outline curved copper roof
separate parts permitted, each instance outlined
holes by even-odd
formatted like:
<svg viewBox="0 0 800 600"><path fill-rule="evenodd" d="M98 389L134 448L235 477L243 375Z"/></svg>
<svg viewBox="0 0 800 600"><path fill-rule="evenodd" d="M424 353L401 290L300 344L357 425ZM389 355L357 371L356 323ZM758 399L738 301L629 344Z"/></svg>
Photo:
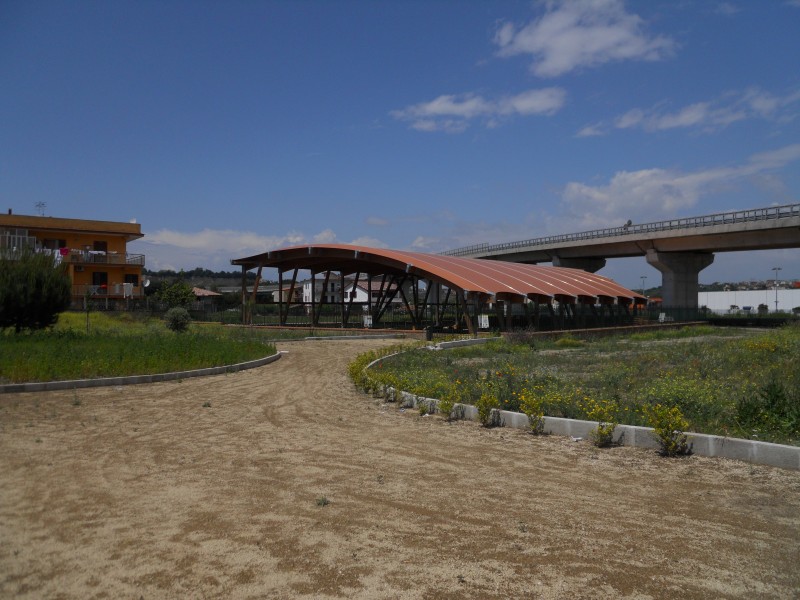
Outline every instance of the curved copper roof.
<svg viewBox="0 0 800 600"><path fill-rule="evenodd" d="M501 300L520 301L526 298L542 301L553 299L569 303L646 303L645 298L605 277L576 269L525 264L491 260L455 257L344 244L315 244L284 248L248 257L231 260L232 264L251 269L260 266L285 270L298 268L314 272L339 271L345 273L396 274L405 273L439 282L448 287L469 292L493 296Z"/></svg>

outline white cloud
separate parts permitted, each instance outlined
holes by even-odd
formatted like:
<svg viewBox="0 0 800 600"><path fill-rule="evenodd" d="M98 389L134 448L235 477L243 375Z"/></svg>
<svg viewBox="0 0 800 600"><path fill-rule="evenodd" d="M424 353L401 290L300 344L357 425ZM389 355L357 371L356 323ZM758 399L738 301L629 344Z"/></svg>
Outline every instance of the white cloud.
<svg viewBox="0 0 800 600"><path fill-rule="evenodd" d="M658 60L670 55L676 44L667 36L649 36L643 30L643 21L639 16L627 13L621 0L571 0L559 1L549 0L546 4L546 11L543 16L519 28L510 23L503 23L497 31L494 40L499 48L498 54L503 57L525 54L533 57L532 72L541 77L555 77L583 67L594 67L608 62L626 60Z"/></svg>
<svg viewBox="0 0 800 600"><path fill-rule="evenodd" d="M602 123L595 123L597 124L588 125L577 132L576 137L593 137L605 135L607 132L605 128Z"/></svg>
<svg viewBox="0 0 800 600"><path fill-rule="evenodd" d="M329 228L311 236L293 230L281 235L264 235L246 231L204 229L198 232L186 232L164 229L151 233L146 233L145 237L128 245L131 252L144 254L147 268L153 270L169 269L176 270L200 267L216 270L235 270L239 268L230 265L230 260L258 254L278 248L309 243L336 243L336 234Z"/></svg>
<svg viewBox="0 0 800 600"><path fill-rule="evenodd" d="M716 12L725 16L732 16L736 14L741 11L741 8L729 2L721 2L717 5Z"/></svg>
<svg viewBox="0 0 800 600"><path fill-rule="evenodd" d="M439 238L430 237L424 236L418 236L412 241L411 246L412 249L427 252L431 251L436 248L437 248L441 241Z"/></svg>
<svg viewBox="0 0 800 600"><path fill-rule="evenodd" d="M661 103L649 109L634 108L616 118L613 126L620 129L639 128L651 132L680 128L695 128L710 132L718 130L738 121L760 118L782 122L791 120L796 117L797 105L800 101L800 90L778 96L756 87L752 87L740 92L730 92L715 100L694 103L670 112L664 110L665 103Z"/></svg>
<svg viewBox="0 0 800 600"><path fill-rule="evenodd" d="M800 143L772 151L751 156L745 163L732 167L721 167L686 173L675 170L655 168L631 172L623 171L616 173L606 185L592 186L577 182L567 184L562 193L562 201L569 223L568 230L599 228L620 225L629 219L639 222L673 217L681 211L694 206L702 196L745 179L763 182L766 176L772 189L779 185L770 172L800 159Z"/></svg>
<svg viewBox="0 0 800 600"><path fill-rule="evenodd" d="M377 238L367 236L364 236L353 239L349 244L376 248L386 248L389 246Z"/></svg>
<svg viewBox="0 0 800 600"><path fill-rule="evenodd" d="M330 229L326 229L321 232L317 234L313 237L313 243L323 244L327 244L336 243L336 235L334 231Z"/></svg>
<svg viewBox="0 0 800 600"><path fill-rule="evenodd" d="M460 133L466 130L472 120L482 118L487 127L497 126L498 120L506 117L539 115L550 116L562 109L566 99L566 93L562 88L550 87L551 88L533 89L511 96L505 96L495 100L490 100L474 94L452 95L442 95L429 102L420 103L389 113L396 119L410 122L413 129L426 132L443 131L449 133Z"/></svg>

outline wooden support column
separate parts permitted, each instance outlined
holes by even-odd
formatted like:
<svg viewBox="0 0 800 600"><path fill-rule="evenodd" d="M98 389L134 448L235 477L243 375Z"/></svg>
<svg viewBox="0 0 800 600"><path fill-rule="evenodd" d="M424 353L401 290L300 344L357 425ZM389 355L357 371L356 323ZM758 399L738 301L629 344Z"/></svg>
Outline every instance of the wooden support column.
<svg viewBox="0 0 800 600"><path fill-rule="evenodd" d="M351 313L353 301L356 294L356 288L357 288L361 273L359 270L356 274L355 279L353 283L353 287L348 297L347 302L346 316L343 321L345 325L349 324L349 320ZM344 287L343 292L344 294Z"/></svg>
<svg viewBox="0 0 800 600"><path fill-rule="evenodd" d="M286 304L286 309L284 314L282 310L280 321L282 326L286 326L288 319L288 315L292 304L292 300L294 296L298 271L297 267L293 271L293 273Z"/></svg>
<svg viewBox="0 0 800 600"><path fill-rule="evenodd" d="M247 324L246 315L246 269L245 265L242 265L241 291L242 315L242 323L243 325Z"/></svg>
<svg viewBox="0 0 800 600"><path fill-rule="evenodd" d="M372 274L367 274L367 314L370 315L370 323L372 319ZM371 324L370 328L375 325Z"/></svg>
<svg viewBox="0 0 800 600"><path fill-rule="evenodd" d="M459 290L458 294L458 298L462 308L468 331L472 336L477 336L477 329L472 317L470 314L469 307L463 291Z"/></svg>
<svg viewBox="0 0 800 600"><path fill-rule="evenodd" d="M316 273L312 271L311 274L311 321L312 327L317 327L316 310Z"/></svg>
<svg viewBox="0 0 800 600"><path fill-rule="evenodd" d="M250 322L252 325L253 317L253 313L255 308L257 297L257 293L258 287L260 283L263 265L259 265L257 271L256 277L250 299L249 308L251 312L250 318Z"/></svg>
<svg viewBox="0 0 800 600"><path fill-rule="evenodd" d="M344 276L344 272L340 270L340 293L339 291L340 299L340 327L343 328L345 327L345 313L344 292L345 284Z"/></svg>
<svg viewBox="0 0 800 600"><path fill-rule="evenodd" d="M279 312L279 325L284 325L283 312L284 312L283 305L283 293L284 295L283 286L283 270L279 268L278 271L278 284Z"/></svg>
<svg viewBox="0 0 800 600"><path fill-rule="evenodd" d="M325 304L327 304L326 297L326 293L329 282L331 271L326 271L319 304L318 306L317 313L314 317L314 326L319 326L319 320L321 316L322 309ZM313 294L316 295L316 289L314 289Z"/></svg>

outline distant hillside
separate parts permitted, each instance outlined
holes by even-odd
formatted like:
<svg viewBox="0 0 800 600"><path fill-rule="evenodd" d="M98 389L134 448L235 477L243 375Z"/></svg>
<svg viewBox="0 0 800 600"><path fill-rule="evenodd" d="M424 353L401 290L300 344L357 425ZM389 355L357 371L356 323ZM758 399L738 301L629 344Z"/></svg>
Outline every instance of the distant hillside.
<svg viewBox="0 0 800 600"><path fill-rule="evenodd" d="M178 271L166 270L152 271L144 268L143 273L150 281L152 287L157 289L164 282L171 283L178 280L182 280L193 287L198 287L215 291L220 287L228 287L239 284L241 280L241 272L213 271L201 268L197 268L189 271ZM247 272L247 281L251 283L255 280L255 272ZM262 283L268 283L264 279Z"/></svg>

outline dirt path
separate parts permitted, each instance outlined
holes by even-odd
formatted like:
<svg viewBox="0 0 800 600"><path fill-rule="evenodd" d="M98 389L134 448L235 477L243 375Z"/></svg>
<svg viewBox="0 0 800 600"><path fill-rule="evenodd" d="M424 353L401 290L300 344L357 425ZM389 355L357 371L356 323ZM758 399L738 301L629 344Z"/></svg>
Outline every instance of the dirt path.
<svg viewBox="0 0 800 600"><path fill-rule="evenodd" d="M486 430L473 423L446 424L438 417L420 417L356 392L345 374L347 362L360 351L391 342L375 341L283 343L288 353L277 363L238 374L140 386L0 396L0 598L364 598L797 598L800 588L800 473L700 457L667 461L646 450L619 448L601 451L563 438L537 438L515 430Z"/></svg>

